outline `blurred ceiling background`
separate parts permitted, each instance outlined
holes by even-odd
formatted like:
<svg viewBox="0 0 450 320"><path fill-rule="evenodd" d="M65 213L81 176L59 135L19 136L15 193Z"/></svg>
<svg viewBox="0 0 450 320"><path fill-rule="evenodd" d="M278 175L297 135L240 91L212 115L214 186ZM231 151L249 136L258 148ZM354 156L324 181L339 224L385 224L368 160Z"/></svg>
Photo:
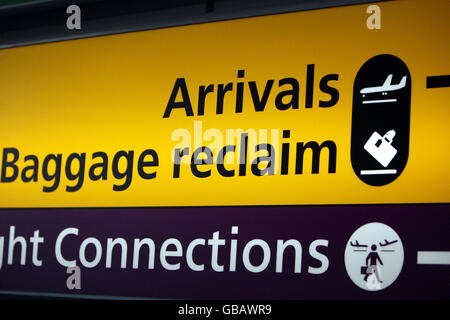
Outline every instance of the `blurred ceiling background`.
<svg viewBox="0 0 450 320"><path fill-rule="evenodd" d="M102 35L190 24L263 15L364 3L377 2L368 0L147 0L20 0L0 0L0 48L63 40ZM67 14L65 9L73 3L81 7L82 30L67 30L66 25Z"/></svg>

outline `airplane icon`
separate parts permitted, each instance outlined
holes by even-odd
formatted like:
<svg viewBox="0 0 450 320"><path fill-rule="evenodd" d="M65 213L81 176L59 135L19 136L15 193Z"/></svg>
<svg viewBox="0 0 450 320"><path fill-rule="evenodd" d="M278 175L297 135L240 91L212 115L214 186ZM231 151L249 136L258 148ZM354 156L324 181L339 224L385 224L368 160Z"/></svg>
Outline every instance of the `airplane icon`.
<svg viewBox="0 0 450 320"><path fill-rule="evenodd" d="M359 244L358 240L355 240L355 244L354 245L351 241L350 244L352 246L358 248L367 248L368 246L364 244Z"/></svg>
<svg viewBox="0 0 450 320"><path fill-rule="evenodd" d="M392 84L393 74L389 74L384 82L381 86L369 87L361 89L360 92L364 98L366 94L375 93L380 93L384 96L386 96L388 92L399 90L405 87L406 85L407 76L403 76L398 84ZM363 100L362 103L364 104L375 103L379 103L396 102L398 99L381 99L377 100Z"/></svg>

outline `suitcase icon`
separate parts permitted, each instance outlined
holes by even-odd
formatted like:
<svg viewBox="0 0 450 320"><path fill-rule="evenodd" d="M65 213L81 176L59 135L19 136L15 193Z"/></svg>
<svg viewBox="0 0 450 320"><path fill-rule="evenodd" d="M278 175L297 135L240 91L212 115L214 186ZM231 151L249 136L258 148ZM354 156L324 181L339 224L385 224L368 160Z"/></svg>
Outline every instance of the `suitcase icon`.
<svg viewBox="0 0 450 320"><path fill-rule="evenodd" d="M374 132L368 140L364 146L364 149L376 159L383 167L387 167L397 153L397 150L391 145L394 137L396 133L394 130L390 130L382 137L378 132Z"/></svg>

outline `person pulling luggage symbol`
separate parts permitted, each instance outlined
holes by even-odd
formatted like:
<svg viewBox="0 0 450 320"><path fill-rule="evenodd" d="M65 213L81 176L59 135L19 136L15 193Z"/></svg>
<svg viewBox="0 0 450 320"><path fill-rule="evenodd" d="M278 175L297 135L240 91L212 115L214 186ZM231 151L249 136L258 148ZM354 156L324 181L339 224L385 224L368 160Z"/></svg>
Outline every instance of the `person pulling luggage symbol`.
<svg viewBox="0 0 450 320"><path fill-rule="evenodd" d="M383 263L377 252L377 247L374 243L371 247L372 252L367 255L366 259L366 263L367 269L365 270L365 274L364 281L368 282L367 281L367 279L371 274L375 274L378 283L382 283L377 266L377 262L378 260L381 265L383 265Z"/></svg>
<svg viewBox="0 0 450 320"><path fill-rule="evenodd" d="M373 289L380 286L383 282L381 279L381 275L379 265L384 266L383 262L377 251L378 251L378 247L376 244L372 244L370 248L371 252L367 256L365 260L365 265L361 266L361 275L364 275L364 281L367 282L368 289ZM351 247L354 247L354 252L367 252L369 246L365 244L360 244L357 239L354 243L350 242ZM383 244L380 242L379 244L383 252L395 252L395 250L387 250L382 248L398 242L398 240L391 241L391 242L385 239ZM372 274L376 278L371 280L369 278Z"/></svg>
<svg viewBox="0 0 450 320"><path fill-rule="evenodd" d="M390 286L398 277L403 267L404 257L404 251L402 242L397 232L388 225L378 222L370 222L359 227L350 237L345 248L344 257L345 267L348 275L355 285L364 290L371 291L377 291L382 290Z"/></svg>

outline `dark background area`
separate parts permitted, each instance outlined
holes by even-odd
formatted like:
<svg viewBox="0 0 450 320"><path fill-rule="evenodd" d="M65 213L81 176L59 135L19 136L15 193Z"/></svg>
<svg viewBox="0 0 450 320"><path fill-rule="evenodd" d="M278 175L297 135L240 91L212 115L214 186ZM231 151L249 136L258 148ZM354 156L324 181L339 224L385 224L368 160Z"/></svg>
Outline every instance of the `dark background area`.
<svg viewBox="0 0 450 320"><path fill-rule="evenodd" d="M0 0L0 49L9 47L54 41L158 28L190 24L288 12L372 2L378 2L367 0L150 0L24 0ZM71 3L80 6L82 23L81 30L67 30L66 25L67 15L66 10Z"/></svg>

